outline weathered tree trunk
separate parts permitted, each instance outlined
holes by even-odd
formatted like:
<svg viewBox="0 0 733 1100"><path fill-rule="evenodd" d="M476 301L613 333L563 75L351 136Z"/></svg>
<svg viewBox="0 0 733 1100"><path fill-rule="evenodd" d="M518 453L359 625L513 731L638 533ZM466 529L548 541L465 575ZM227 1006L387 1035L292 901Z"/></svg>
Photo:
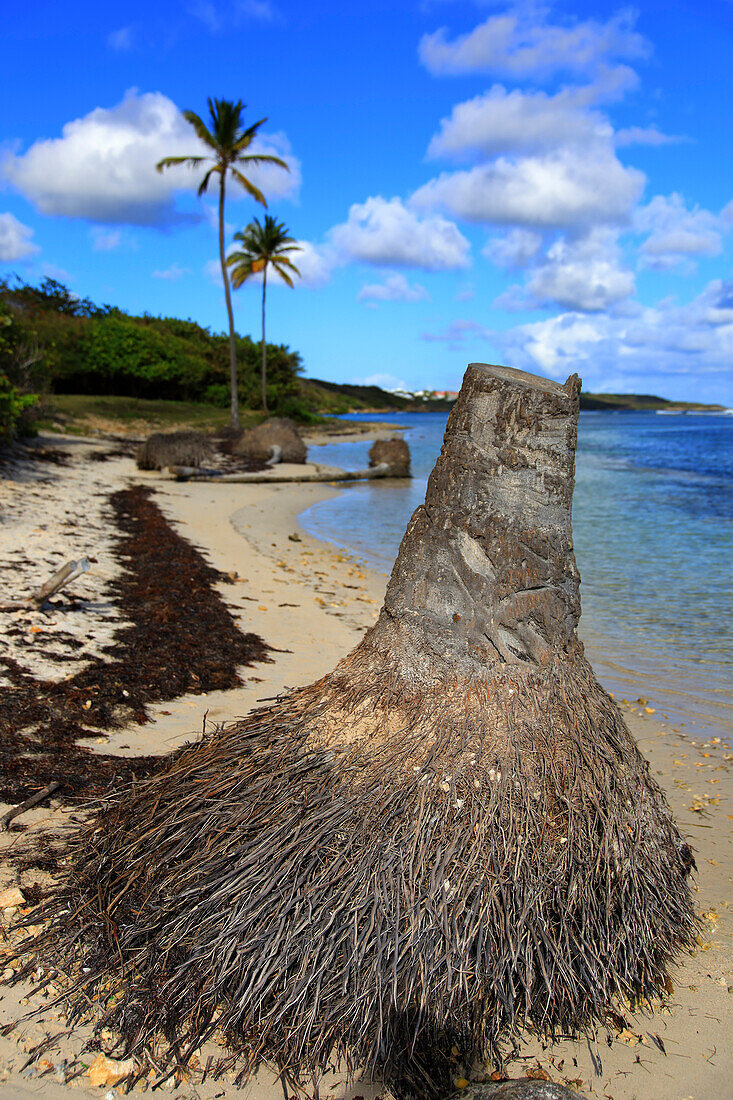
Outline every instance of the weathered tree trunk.
<svg viewBox="0 0 733 1100"><path fill-rule="evenodd" d="M563 386L507 368L470 366L426 493L406 532L378 622L331 674L177 754L160 775L99 817L80 837L52 930L53 964L76 973L78 1005L116 979L120 992L99 1023L124 1030L133 1053L156 1045L161 1029L170 1044L156 1055L172 1067L218 1027L249 1070L263 1057L301 1081L317 1077L337 1055L350 1067L381 1073L401 1093L434 1094L449 1087L453 1046L467 1065L523 1031L577 1033L604 1019L616 996L648 996L663 990L668 964L696 933L687 875L692 858L617 708L593 677L576 632L580 608L570 522L579 383L575 375ZM88 972L78 978L80 942Z"/></svg>

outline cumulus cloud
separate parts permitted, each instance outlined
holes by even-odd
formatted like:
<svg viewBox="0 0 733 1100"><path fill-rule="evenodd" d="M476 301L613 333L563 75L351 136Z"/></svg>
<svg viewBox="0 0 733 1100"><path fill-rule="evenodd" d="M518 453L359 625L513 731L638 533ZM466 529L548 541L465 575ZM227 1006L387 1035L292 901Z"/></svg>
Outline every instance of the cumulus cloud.
<svg viewBox="0 0 733 1100"><path fill-rule="evenodd" d="M520 228L513 228L502 234L489 239L481 252L496 265L505 268L524 268L537 257L543 245L543 234Z"/></svg>
<svg viewBox="0 0 733 1100"><path fill-rule="evenodd" d="M519 78L545 79L561 72L583 75L596 73L599 68L616 60L647 56L648 47L643 37L634 30L635 13L624 10L604 23L592 20L562 25L548 21L547 11L529 7L491 16L469 33L449 39L447 28L422 37L419 47L420 61L434 75L457 75L480 72Z"/></svg>
<svg viewBox="0 0 733 1100"><path fill-rule="evenodd" d="M668 196L659 195L637 212L636 225L639 231L650 233L640 248L643 265L660 270L667 270L702 257L718 255L722 250L721 221L712 212L698 207L688 210L682 196L676 192Z"/></svg>
<svg viewBox="0 0 733 1100"><path fill-rule="evenodd" d="M176 191L195 192L202 173L181 167L158 173L154 167L163 155L206 155L206 151L174 103L161 93L139 93L133 89L114 108L97 107L85 116L65 124L60 138L38 140L22 155L8 154L2 167L8 180L45 214L75 217L111 224L166 225L198 215L180 213L175 204ZM284 134L262 135L252 146L251 152L284 156L291 166L291 173L263 165L246 171L247 176L271 198L295 197L300 183L300 167ZM228 194L233 198L244 197L240 188L230 184Z"/></svg>
<svg viewBox="0 0 733 1100"><path fill-rule="evenodd" d="M692 303L681 305L666 300L655 307L640 307L629 316L612 312L592 315L570 312L545 320L522 325L493 335L506 360L521 368L540 372L562 380L575 371L582 375L586 389L651 390L650 379L657 378L657 388L667 395L672 387L689 390L691 380L702 399L726 382L733 382L733 283L715 279Z"/></svg>
<svg viewBox="0 0 733 1100"><path fill-rule="evenodd" d="M410 284L405 276L401 273L394 273L387 276L382 283L364 285L357 296L357 300L372 303L383 301L392 301L415 302L429 300L429 295L425 287L419 284Z"/></svg>
<svg viewBox="0 0 733 1100"><path fill-rule="evenodd" d="M429 214L423 217L406 208L399 198L388 199L377 196L352 205L346 222L336 226L329 233L330 243L341 256L374 264L413 267L429 270L445 270L468 266L470 246L455 224L438 214Z"/></svg>
<svg viewBox="0 0 733 1100"><path fill-rule="evenodd" d="M306 240L296 240L296 244L301 251L292 254L292 258L300 273L300 278L296 280L296 285L312 289L319 288L330 281L336 262L336 257L332 249L327 245L318 245Z"/></svg>
<svg viewBox="0 0 733 1100"><path fill-rule="evenodd" d="M616 233L598 228L581 239L569 241L563 238L553 243L548 250L545 259L534 272L527 286L528 297L534 306L558 306L576 311L593 312L604 310L632 295L635 289L634 274L622 266Z"/></svg>
<svg viewBox="0 0 733 1100"><path fill-rule="evenodd" d="M609 141L612 134L610 123L602 113L588 109L587 98L577 90L565 89L553 96L542 92L507 91L502 85L494 85L488 92L455 106L450 117L442 120L440 131L432 139L428 148L428 158L449 157L459 159L478 156L487 157L513 153L541 153L554 150L559 146L586 144L598 140Z"/></svg>
<svg viewBox="0 0 733 1100"><path fill-rule="evenodd" d="M543 155L516 158L501 157L491 163L460 171L443 173L416 190L409 203L416 209L444 209L454 216L473 222L500 225L512 225L544 229L580 227L596 224L623 223L641 194L645 181L643 173L621 164L607 145L602 144L592 150L561 148Z"/></svg>
<svg viewBox="0 0 733 1100"><path fill-rule="evenodd" d="M10 213L0 213L0 261L8 263L30 258L40 252L40 247L32 241L33 230L22 223Z"/></svg>

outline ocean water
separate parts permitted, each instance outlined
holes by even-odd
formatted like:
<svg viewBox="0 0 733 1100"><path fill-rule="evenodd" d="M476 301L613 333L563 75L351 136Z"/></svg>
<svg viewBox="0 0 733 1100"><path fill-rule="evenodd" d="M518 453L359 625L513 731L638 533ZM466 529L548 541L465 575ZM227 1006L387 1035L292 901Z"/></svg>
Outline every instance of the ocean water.
<svg viewBox="0 0 733 1100"><path fill-rule="evenodd" d="M601 682L621 699L643 697L689 733L733 735L733 416L584 412L580 416L573 515L574 546L581 575L582 615L580 633ZM311 507L299 517L307 532L356 552L374 569L389 574L410 515L424 500L426 481L441 447L447 416L441 413L405 413L379 417L407 427L405 437L412 451L412 481L355 483L340 490L338 496ZM323 445L310 451L313 460L352 469L366 466L369 442Z"/></svg>

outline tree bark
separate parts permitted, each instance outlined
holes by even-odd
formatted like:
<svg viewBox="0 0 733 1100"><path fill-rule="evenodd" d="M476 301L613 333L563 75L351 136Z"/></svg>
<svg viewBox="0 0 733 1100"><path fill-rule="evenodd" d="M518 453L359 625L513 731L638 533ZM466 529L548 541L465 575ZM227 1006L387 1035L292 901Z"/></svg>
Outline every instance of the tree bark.
<svg viewBox="0 0 733 1100"><path fill-rule="evenodd" d="M225 179L226 167L222 166L220 173L219 217L219 240L220 262L224 287L229 329L230 377L230 427L237 432L240 428L238 390L236 342L231 294L226 263L224 229L225 187Z"/></svg>
<svg viewBox="0 0 733 1100"><path fill-rule="evenodd" d="M369 645L393 655L400 674L408 683L431 682L453 675L484 678L496 666L533 667L579 648L576 630L580 614L579 581L570 530L580 382L575 374L564 385L510 368L472 364L466 373L461 394L450 415L443 448L428 483L425 503L414 513L400 548L378 623L371 632Z"/></svg>
<svg viewBox="0 0 733 1100"><path fill-rule="evenodd" d="M262 302L262 337L261 360L262 398L263 410L268 413L266 385L267 377L266 352L265 317L265 305L267 262L263 269Z"/></svg>

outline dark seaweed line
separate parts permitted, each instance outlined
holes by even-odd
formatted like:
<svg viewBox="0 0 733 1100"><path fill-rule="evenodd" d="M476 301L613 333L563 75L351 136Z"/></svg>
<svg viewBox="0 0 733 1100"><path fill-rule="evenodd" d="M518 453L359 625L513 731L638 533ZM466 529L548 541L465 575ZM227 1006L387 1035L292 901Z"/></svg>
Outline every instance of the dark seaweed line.
<svg viewBox="0 0 733 1100"><path fill-rule="evenodd" d="M78 803L129 783L131 779L151 774L160 758L154 756L130 758L94 753L76 742L129 721L147 722L149 704L173 699L187 692L200 693L236 687L241 683L237 668L268 659L268 647L258 635L242 633L213 585L221 576L187 540L177 533L151 498L151 489L139 486L111 493L110 504L119 533L114 552L122 568L110 595L129 624L121 629L105 657L94 657L83 670L68 679L54 684L33 678L8 656L0 656L13 687L0 689L0 798L13 803L24 799L49 782L60 780L64 785L56 797L67 803Z"/></svg>

